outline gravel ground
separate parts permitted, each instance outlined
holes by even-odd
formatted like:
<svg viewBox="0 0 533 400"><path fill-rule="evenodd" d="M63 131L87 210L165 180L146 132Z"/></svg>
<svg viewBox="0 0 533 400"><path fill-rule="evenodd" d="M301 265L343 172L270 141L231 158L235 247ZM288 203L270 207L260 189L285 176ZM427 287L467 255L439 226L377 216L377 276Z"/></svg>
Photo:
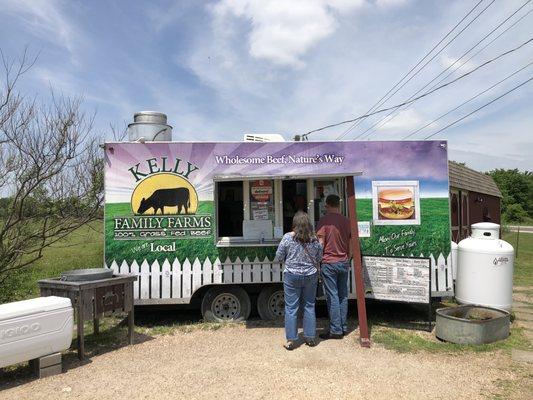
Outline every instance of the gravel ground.
<svg viewBox="0 0 533 400"><path fill-rule="evenodd" d="M75 363L63 374L45 379L35 380L0 392L1 399L106 399L119 396L125 399L288 399L458 399L481 399L501 392L501 382L521 382L525 371L517 369L508 355L501 352L448 355L423 353L401 354L374 345L371 349L362 349L357 344L358 332L353 332L342 340L322 341L315 349L303 345L290 353L282 348L283 329L278 327L249 327L238 325L213 331L198 331L161 336L127 347L93 357L89 362L83 365ZM531 377L531 369L527 369L525 375ZM512 398L522 398L515 391Z"/></svg>

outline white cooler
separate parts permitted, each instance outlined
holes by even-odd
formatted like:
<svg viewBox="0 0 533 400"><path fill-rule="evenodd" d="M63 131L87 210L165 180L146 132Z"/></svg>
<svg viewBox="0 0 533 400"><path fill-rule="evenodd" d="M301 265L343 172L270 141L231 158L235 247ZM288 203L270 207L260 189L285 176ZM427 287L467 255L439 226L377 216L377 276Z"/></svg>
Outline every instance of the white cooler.
<svg viewBox="0 0 533 400"><path fill-rule="evenodd" d="M10 303L0 305L0 368L66 350L70 347L73 333L73 309L69 298L51 296Z"/></svg>

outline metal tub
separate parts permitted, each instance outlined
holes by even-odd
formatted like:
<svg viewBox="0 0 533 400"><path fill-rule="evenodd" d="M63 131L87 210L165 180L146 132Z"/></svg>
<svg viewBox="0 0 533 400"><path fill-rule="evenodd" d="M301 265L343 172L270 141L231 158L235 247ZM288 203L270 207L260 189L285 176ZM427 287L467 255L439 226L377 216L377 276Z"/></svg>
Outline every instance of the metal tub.
<svg viewBox="0 0 533 400"><path fill-rule="evenodd" d="M440 339L449 342L460 344L485 344L505 339L509 336L510 326L510 313L504 310L482 306L472 305L465 305L463 306L442 308L436 311L436 336Z"/></svg>
<svg viewBox="0 0 533 400"><path fill-rule="evenodd" d="M60 281L70 281L74 282L85 281L92 281L110 278L113 276L113 272L111 269L103 268L91 268L87 269L81 269L66 271L61 274Z"/></svg>

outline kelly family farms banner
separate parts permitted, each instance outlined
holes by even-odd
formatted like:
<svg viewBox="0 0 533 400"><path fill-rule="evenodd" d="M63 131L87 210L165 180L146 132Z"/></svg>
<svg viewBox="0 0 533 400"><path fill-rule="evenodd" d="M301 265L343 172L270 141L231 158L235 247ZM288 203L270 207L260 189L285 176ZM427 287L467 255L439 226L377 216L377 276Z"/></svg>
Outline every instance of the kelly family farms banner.
<svg viewBox="0 0 533 400"><path fill-rule="evenodd" d="M361 238L362 254L370 256L416 256L433 257L433 267L438 268L439 258L445 266L450 252L450 229L448 191L448 166L446 141L403 141L399 142L287 142L265 143L243 142L197 142L107 143L105 149L105 261L108 266L122 267L131 272L132 265L139 269L143 263L151 270L155 262L161 273L163 264L168 264L170 273L174 272L174 265L197 264L202 267L207 263L214 274L215 263L219 265L261 262L273 262L276 246L217 247L217 228L215 180L227 178L272 177L287 178L310 177L330 174L355 175L358 220L368 234ZM264 202L272 198L273 188L269 179L250 183L251 201ZM256 210L257 218L268 218L269 213ZM218 215L219 222L225 215Z"/></svg>

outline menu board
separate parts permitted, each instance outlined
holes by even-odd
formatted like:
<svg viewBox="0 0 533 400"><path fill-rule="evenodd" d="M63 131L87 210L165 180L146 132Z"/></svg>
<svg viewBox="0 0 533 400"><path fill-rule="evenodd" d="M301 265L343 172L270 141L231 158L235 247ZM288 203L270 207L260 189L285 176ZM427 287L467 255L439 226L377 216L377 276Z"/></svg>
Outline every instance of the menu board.
<svg viewBox="0 0 533 400"><path fill-rule="evenodd" d="M415 303L430 303L430 260L425 258L384 257L368 256L363 256L363 269L365 288L365 297L374 299Z"/></svg>
<svg viewBox="0 0 533 400"><path fill-rule="evenodd" d="M254 220L274 220L274 207L273 182L270 180L258 180L250 182L250 197L251 219Z"/></svg>

